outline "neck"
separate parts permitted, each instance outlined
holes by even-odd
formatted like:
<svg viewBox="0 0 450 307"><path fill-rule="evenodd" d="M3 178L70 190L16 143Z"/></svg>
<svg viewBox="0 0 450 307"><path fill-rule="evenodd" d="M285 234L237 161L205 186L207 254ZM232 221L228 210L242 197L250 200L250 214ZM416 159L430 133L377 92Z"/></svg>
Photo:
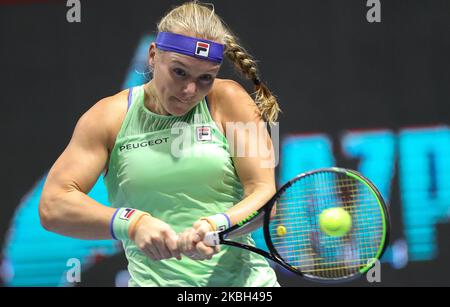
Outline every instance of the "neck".
<svg viewBox="0 0 450 307"><path fill-rule="evenodd" d="M147 108L152 112L156 114L163 115L170 115L163 107L160 99L154 87L153 81L148 82L144 87L145 97L144 103Z"/></svg>

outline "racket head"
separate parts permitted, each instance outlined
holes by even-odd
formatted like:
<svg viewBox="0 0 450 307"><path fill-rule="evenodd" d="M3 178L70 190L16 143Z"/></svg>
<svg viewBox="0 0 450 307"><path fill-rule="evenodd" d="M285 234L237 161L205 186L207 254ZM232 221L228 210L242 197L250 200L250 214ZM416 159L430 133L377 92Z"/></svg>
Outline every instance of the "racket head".
<svg viewBox="0 0 450 307"><path fill-rule="evenodd" d="M386 205L379 191L369 180L356 171L340 168L325 168L302 174L296 177L284 185L277 193L272 200L272 206L276 204L276 212L274 216L266 214L264 220L264 234L266 243L272 256L283 266L307 279L327 283L343 282L360 277L375 265L376 261L381 258L388 244L390 230L389 215ZM330 236L323 231L319 224L319 216L325 210L332 208L343 208L350 214L352 224L350 230L344 236Z"/></svg>

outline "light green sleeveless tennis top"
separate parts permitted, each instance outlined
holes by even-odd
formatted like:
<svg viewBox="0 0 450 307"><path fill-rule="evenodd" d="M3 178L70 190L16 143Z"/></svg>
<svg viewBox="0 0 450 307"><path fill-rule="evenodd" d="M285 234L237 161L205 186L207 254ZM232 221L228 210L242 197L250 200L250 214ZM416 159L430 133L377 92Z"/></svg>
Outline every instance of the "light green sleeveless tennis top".
<svg viewBox="0 0 450 307"><path fill-rule="evenodd" d="M179 234L191 226L199 218L227 211L243 198L243 189L235 170L229 151L227 140L218 129L211 117L206 100L201 101L189 112L183 116L164 116L153 113L144 106L144 87L140 86L130 90L128 111L110 156L109 168L104 180L107 188L109 200L112 207L130 207L145 211L168 224ZM124 240L123 245L128 261L128 269L131 276L129 286L175 286L179 287L192 286L254 286L259 287L278 286L275 273L265 258L257 254L238 248L221 246L221 252L210 260L195 261L183 256L181 261L174 259L154 261L145 256L131 240ZM252 237L248 235L238 239L242 243L254 245Z"/></svg>

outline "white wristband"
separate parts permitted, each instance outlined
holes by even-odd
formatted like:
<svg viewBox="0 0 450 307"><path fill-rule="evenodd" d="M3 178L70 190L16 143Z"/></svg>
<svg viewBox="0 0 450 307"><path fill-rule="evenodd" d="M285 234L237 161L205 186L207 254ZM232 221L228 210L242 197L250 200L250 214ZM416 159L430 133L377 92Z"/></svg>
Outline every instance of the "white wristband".
<svg viewBox="0 0 450 307"><path fill-rule="evenodd" d="M230 219L227 214L223 213L219 214L218 214L204 218L203 219L209 222L211 225L214 231L223 231L231 227L231 223Z"/></svg>

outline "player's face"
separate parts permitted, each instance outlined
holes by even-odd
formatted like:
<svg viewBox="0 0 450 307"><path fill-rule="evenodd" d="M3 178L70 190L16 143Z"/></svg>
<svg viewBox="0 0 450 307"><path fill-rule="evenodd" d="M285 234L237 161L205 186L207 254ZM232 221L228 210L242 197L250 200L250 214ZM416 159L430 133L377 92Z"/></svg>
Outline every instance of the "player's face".
<svg viewBox="0 0 450 307"><path fill-rule="evenodd" d="M220 69L220 64L172 52L167 52L157 51L154 56L154 83L163 107L170 115L180 116L186 114L200 101L208 94Z"/></svg>

